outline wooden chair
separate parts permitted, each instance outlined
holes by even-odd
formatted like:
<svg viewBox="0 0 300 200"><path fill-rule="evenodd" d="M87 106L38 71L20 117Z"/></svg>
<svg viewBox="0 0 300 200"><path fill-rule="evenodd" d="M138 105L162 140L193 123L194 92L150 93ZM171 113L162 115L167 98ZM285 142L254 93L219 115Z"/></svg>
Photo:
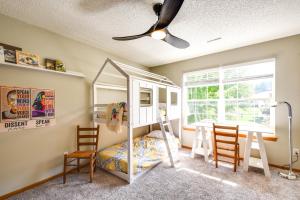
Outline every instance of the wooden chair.
<svg viewBox="0 0 300 200"><path fill-rule="evenodd" d="M64 162L63 177L63 181L64 185L66 181L67 167L68 166L76 166L79 173L80 169L80 160L83 159L89 159L90 173L90 182L92 182L93 175L95 170L96 170L96 154L98 147L99 126L98 124L97 128L81 128L77 125L77 151L70 153L65 153L64 156ZM87 148L84 150L81 150L81 148L79 148L84 146L92 146L91 150L86 150ZM93 134L81 134L81 132L93 132ZM77 165L70 163L77 160ZM83 139L87 140L89 141L80 141Z"/></svg>
<svg viewBox="0 0 300 200"><path fill-rule="evenodd" d="M240 165L239 150L238 136L239 130L239 126L227 126L217 125L213 124L214 145L214 156L216 168L218 167L218 161L221 161L231 163L234 165L234 172L236 172L237 165ZM231 159L233 159L233 162L228 161L219 159L219 156Z"/></svg>

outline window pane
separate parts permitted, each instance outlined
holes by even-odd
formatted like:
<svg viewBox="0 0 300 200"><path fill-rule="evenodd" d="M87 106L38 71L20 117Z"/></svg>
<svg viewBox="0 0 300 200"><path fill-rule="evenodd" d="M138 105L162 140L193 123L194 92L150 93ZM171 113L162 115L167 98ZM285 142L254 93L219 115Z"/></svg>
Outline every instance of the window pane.
<svg viewBox="0 0 300 200"><path fill-rule="evenodd" d="M188 102L188 113L195 113L195 103L193 102Z"/></svg>
<svg viewBox="0 0 300 200"><path fill-rule="evenodd" d="M272 98L272 79L266 79L262 80L259 80L255 81L254 88L255 97L258 98Z"/></svg>
<svg viewBox="0 0 300 200"><path fill-rule="evenodd" d="M254 116L252 115L240 114L239 117L239 121L244 122L254 122Z"/></svg>
<svg viewBox="0 0 300 200"><path fill-rule="evenodd" d="M233 99L237 98L237 84L225 84L224 87L224 95L226 99Z"/></svg>
<svg viewBox="0 0 300 200"><path fill-rule="evenodd" d="M238 106L239 114L242 115L253 115L254 113L254 107L252 101L248 100L243 100L245 101L238 101Z"/></svg>
<svg viewBox="0 0 300 200"><path fill-rule="evenodd" d="M207 105L207 120L217 121L218 115L218 102L216 101L209 101Z"/></svg>
<svg viewBox="0 0 300 200"><path fill-rule="evenodd" d="M192 88L192 99L197 99L197 88Z"/></svg>
<svg viewBox="0 0 300 200"><path fill-rule="evenodd" d="M270 124L270 115L263 115L259 117L255 117L255 123L267 126L271 125Z"/></svg>
<svg viewBox="0 0 300 200"><path fill-rule="evenodd" d="M197 90L197 99L206 99L207 97L207 87L198 87Z"/></svg>
<svg viewBox="0 0 300 200"><path fill-rule="evenodd" d="M255 100L254 103L254 111L255 115L259 116L264 115L270 115L271 104L270 106L270 100L266 99L268 100L261 99L263 100Z"/></svg>
<svg viewBox="0 0 300 200"><path fill-rule="evenodd" d="M218 112L218 105L216 101L211 101L207 103L207 112L208 116L216 116Z"/></svg>
<svg viewBox="0 0 300 200"><path fill-rule="evenodd" d="M226 112L225 116L225 120L229 122L230 123L239 121L238 120L238 115L236 114L227 114Z"/></svg>
<svg viewBox="0 0 300 200"><path fill-rule="evenodd" d="M208 86L208 99L218 99L219 97L219 86Z"/></svg>
<svg viewBox="0 0 300 200"><path fill-rule="evenodd" d="M195 115L191 114L193 115L188 115L187 119L187 123L190 124L195 123Z"/></svg>
<svg viewBox="0 0 300 200"><path fill-rule="evenodd" d="M211 71L213 72L208 72L207 75L207 80L214 80L219 79L219 72L217 71Z"/></svg>
<svg viewBox="0 0 300 200"><path fill-rule="evenodd" d="M235 114L239 113L238 112L237 101L225 101L225 113L230 115Z"/></svg>
<svg viewBox="0 0 300 200"><path fill-rule="evenodd" d="M207 109L206 104L205 102L196 102L195 105L195 113L200 114L206 114Z"/></svg>
<svg viewBox="0 0 300 200"><path fill-rule="evenodd" d="M254 83L249 82L245 82L243 83L239 83L238 86L238 98L248 98L252 97L254 93L253 84Z"/></svg>
<svg viewBox="0 0 300 200"><path fill-rule="evenodd" d="M199 122L206 119L206 114L198 114L197 116L197 120L195 121Z"/></svg>
<svg viewBox="0 0 300 200"><path fill-rule="evenodd" d="M228 68L224 70L224 80L230 80L238 78L239 79L249 77L262 76L267 75L274 74L275 61L269 61L267 62L259 63L246 65L244 66L240 66L236 67Z"/></svg>
<svg viewBox="0 0 300 200"><path fill-rule="evenodd" d="M187 96L188 100L191 100L192 98L192 88L188 88L188 95L187 93L188 97Z"/></svg>

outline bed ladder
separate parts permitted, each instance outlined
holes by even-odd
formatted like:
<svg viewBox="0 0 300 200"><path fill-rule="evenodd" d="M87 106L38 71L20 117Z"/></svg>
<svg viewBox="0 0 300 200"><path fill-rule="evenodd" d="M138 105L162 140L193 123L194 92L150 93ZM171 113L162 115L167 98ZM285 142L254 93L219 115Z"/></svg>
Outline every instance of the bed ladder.
<svg viewBox="0 0 300 200"><path fill-rule="evenodd" d="M166 146L169 158L170 158L170 162L172 167L175 167L174 162L178 161L178 145L175 137L173 131L170 121L166 115L165 120L163 120L161 116L158 119L163 136ZM165 128L167 127L168 129L169 134L166 134L167 132Z"/></svg>

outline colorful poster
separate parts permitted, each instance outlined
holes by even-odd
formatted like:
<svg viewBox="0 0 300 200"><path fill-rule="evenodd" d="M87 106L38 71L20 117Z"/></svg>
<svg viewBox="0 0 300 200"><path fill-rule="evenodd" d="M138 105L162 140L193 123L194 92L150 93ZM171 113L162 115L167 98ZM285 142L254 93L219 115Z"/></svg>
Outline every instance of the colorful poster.
<svg viewBox="0 0 300 200"><path fill-rule="evenodd" d="M0 123L0 132L11 132L23 130L28 129L36 128L47 127L52 126L56 124L55 119L35 119L37 120L19 121L12 121Z"/></svg>
<svg viewBox="0 0 300 200"><path fill-rule="evenodd" d="M55 116L55 94L54 90L40 89L31 89L31 119L44 118L54 118Z"/></svg>
<svg viewBox="0 0 300 200"><path fill-rule="evenodd" d="M1 87L1 98L0 102L1 106L1 121L3 122L21 120L30 120L30 89L26 88L8 87Z"/></svg>

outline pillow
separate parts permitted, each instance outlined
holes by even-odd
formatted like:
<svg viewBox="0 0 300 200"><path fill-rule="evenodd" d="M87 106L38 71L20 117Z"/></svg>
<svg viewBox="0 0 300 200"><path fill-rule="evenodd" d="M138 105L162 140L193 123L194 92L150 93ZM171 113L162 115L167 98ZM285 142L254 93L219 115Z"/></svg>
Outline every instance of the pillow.
<svg viewBox="0 0 300 200"><path fill-rule="evenodd" d="M152 138L163 139L164 139L163 136L162 131L160 130L153 130L155 131L151 131L147 136ZM167 136L169 133L170 132L166 132Z"/></svg>

